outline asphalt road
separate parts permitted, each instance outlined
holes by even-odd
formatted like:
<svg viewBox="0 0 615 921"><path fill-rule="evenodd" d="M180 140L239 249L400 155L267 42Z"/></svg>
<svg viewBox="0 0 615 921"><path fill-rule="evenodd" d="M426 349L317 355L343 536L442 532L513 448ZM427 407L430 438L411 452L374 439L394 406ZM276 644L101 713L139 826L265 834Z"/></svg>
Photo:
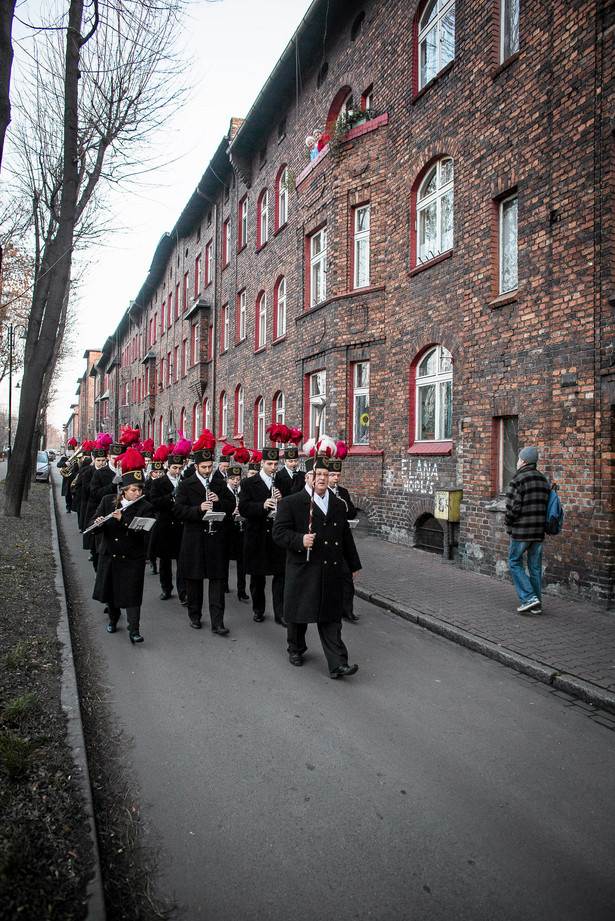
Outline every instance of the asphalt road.
<svg viewBox="0 0 615 921"><path fill-rule="evenodd" d="M186 611L176 599L160 603L158 579L147 572L141 628L146 643L131 647L126 629L108 636L101 604L85 602L82 610L120 725L133 740L130 756L134 776L163 855L160 890L178 901L180 921L367 921L532 921L612 921L615 917L615 733L589 720L582 708L508 669L359 600L360 624L343 626L351 661L360 663L357 676L331 682L315 628L307 630L310 647L303 668L291 667L285 652L285 631L269 615L263 624L253 623L250 606L227 594L228 638L213 636L205 619L201 632L190 629ZM75 515L59 516L84 599L90 598L94 573L82 548Z"/></svg>

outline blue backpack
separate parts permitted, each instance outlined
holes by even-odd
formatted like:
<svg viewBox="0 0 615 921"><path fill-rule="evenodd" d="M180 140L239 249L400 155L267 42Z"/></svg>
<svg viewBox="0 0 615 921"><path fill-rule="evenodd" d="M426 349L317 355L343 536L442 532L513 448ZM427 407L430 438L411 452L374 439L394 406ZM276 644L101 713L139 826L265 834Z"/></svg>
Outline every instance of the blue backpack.
<svg viewBox="0 0 615 921"><path fill-rule="evenodd" d="M550 535L557 535L562 531L564 516L564 512L557 491L557 484L553 483L550 489L550 493L546 513L546 519L545 532Z"/></svg>

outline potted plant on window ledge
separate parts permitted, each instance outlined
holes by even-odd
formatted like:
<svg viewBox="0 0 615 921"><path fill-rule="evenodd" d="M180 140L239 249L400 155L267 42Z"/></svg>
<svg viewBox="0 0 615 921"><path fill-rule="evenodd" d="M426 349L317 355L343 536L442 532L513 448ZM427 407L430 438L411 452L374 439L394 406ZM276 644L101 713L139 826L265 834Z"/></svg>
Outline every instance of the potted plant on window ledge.
<svg viewBox="0 0 615 921"><path fill-rule="evenodd" d="M338 160L341 158L343 145L350 130L369 121L375 117L375 112L371 109L363 109L349 108L339 115L335 123L334 133L329 142L329 154L333 159Z"/></svg>

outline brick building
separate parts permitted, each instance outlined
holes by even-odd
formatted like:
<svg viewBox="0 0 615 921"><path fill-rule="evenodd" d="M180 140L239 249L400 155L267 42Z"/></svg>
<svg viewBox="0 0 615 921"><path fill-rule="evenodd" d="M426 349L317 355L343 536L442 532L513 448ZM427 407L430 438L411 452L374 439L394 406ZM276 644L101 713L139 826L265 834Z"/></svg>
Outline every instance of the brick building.
<svg viewBox="0 0 615 921"><path fill-rule="evenodd" d="M234 119L172 231L162 236L143 285L94 365L98 419L116 434L121 424L138 425L158 443L211 428L217 435L261 446L270 421L282 420L308 433L314 426L311 397L326 393L326 432L352 445L345 476L373 532L390 541L452 553L466 566L492 575L505 575L508 542L503 528L502 493L514 469L518 446L538 444L542 469L559 483L566 514L565 533L547 544L545 582L553 589L611 602L614 555L613 489L615 364L613 348L615 129L614 75L615 2L579 0L532 4L509 0L328 0L315 0L244 120ZM459 524L442 524L434 518L434 491L456 487L464 490ZM318 126L331 136L328 145L311 161L304 139Z"/></svg>
<svg viewBox="0 0 615 921"><path fill-rule="evenodd" d="M89 349L84 352L83 358L86 362L86 368L82 376L78 379L76 392L77 402L71 409L71 415L64 427L65 431L72 433L67 436L67 440L74 436L80 442L86 439L94 439L99 430L96 426L97 420L95 410L96 365L101 357L101 351Z"/></svg>

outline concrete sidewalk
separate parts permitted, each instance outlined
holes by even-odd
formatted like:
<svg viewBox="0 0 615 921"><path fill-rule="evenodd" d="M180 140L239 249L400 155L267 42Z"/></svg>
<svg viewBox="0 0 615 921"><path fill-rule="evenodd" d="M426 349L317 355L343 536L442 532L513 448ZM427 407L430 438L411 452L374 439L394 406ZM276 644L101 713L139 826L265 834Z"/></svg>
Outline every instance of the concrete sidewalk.
<svg viewBox="0 0 615 921"><path fill-rule="evenodd" d="M362 536L354 531L363 567L355 584L357 595L439 634L495 659L605 710L615 714L615 616L595 606L543 594L543 615L521 616L515 612L519 602L512 584L463 570L456 564L445 562L440 556Z"/></svg>

